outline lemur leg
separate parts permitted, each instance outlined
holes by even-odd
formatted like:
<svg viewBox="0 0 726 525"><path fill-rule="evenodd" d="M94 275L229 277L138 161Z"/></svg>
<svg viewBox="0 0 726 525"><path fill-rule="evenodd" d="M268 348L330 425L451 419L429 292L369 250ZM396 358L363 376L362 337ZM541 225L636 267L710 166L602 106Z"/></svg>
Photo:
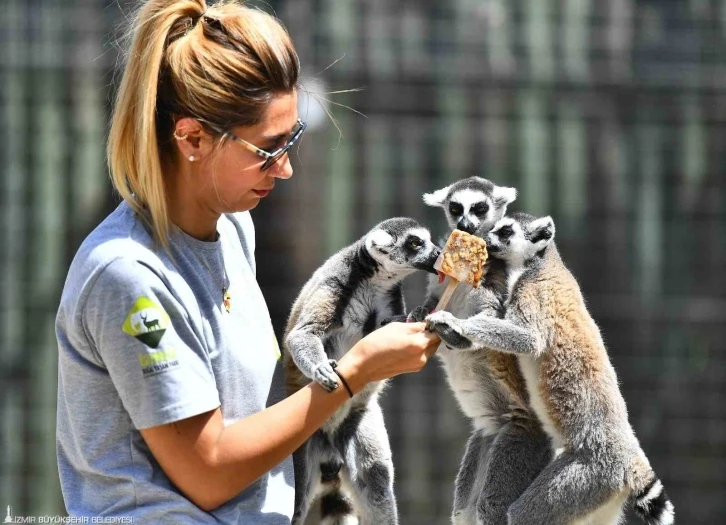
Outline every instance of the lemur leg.
<svg viewBox="0 0 726 525"><path fill-rule="evenodd" d="M455 484L452 518L452 525L472 525L476 524L475 500L483 489L483 476L487 454L497 434L484 436L481 430L475 430L468 440L465 453L461 461Z"/></svg>
<svg viewBox="0 0 726 525"><path fill-rule="evenodd" d="M476 523L480 525L507 525L507 513L510 505L518 499L554 457L550 439L536 420L509 421L499 431L489 451L483 476L484 480L484 487L479 496L476 506Z"/></svg>
<svg viewBox="0 0 726 525"><path fill-rule="evenodd" d="M539 354L542 346L532 331L517 325L509 320L492 317L485 313L476 315L467 319L459 319L447 311L438 311L426 317L427 327L438 334L448 347L462 349L472 349L484 347L509 353L534 355Z"/></svg>
<svg viewBox="0 0 726 525"><path fill-rule="evenodd" d="M586 518L619 498L623 501L623 487L618 485L618 478L622 484L622 476L615 475L611 472L602 472L603 468L596 459L591 458L581 451L574 452L567 449L544 469L524 493L509 508L508 525L564 525L576 523L578 519ZM586 519L585 523L597 523L597 525L611 525L600 521L592 522Z"/></svg>
<svg viewBox="0 0 726 525"><path fill-rule="evenodd" d="M312 505L321 490L323 483L330 483L333 478L338 480L338 472L342 464L339 454L334 449L327 436L321 431L317 431L300 447L293 454L293 462L295 478L295 503L292 525L303 525ZM327 474L331 468L335 470L335 475Z"/></svg>
<svg viewBox="0 0 726 525"><path fill-rule="evenodd" d="M362 416L355 432L347 443L345 456L354 500L358 503L358 511L361 525L398 525L397 507L393 487L393 466L391 450L380 406L375 402L370 402Z"/></svg>
<svg viewBox="0 0 726 525"><path fill-rule="evenodd" d="M338 382L336 373L330 363L324 348L322 340L317 336L305 330L299 329L295 329L287 336L286 343L293 360L300 371L307 377L314 380L327 390L332 391L338 387Z"/></svg>
<svg viewBox="0 0 726 525"><path fill-rule="evenodd" d="M295 499L294 510L292 521L292 525L302 525L305 521L314 497L317 484L313 478L313 474L317 469L313 467L320 461L315 461L314 452L316 447L312 443L314 435L293 453L293 459L295 486Z"/></svg>

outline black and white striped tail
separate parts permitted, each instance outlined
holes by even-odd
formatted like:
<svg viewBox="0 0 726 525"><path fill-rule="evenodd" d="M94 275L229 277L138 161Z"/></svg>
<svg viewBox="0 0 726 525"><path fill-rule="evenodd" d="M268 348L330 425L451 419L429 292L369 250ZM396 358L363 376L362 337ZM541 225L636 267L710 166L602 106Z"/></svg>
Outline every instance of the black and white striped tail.
<svg viewBox="0 0 726 525"><path fill-rule="evenodd" d="M650 483L642 490L634 496L634 510L636 514L642 521L648 525L670 525L674 524L674 508L666 493L660 480L655 476Z"/></svg>
<svg viewBox="0 0 726 525"><path fill-rule="evenodd" d="M345 525L359 522L356 518L351 500L338 490L334 490L323 495L320 502L321 506L321 525Z"/></svg>

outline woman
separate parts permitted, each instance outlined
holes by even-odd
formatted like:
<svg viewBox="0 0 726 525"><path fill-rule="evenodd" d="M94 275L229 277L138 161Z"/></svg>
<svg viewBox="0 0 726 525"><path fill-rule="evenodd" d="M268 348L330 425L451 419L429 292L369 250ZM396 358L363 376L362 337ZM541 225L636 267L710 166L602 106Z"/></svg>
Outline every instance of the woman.
<svg viewBox="0 0 726 525"><path fill-rule="evenodd" d="M287 33L272 16L231 3L207 8L202 0L148 0L135 18L134 35L113 115L107 155L115 188L125 200L83 243L69 270L56 322L59 345L59 378L57 444L60 478L67 511L74 516L128 516L135 523L246 523L259 525L290 522L294 497L290 455L350 396L344 387L328 393L315 383L284 400L275 397L282 388L277 366L279 353L267 310L254 275L254 232L249 213L273 188L276 181L293 175L287 152L306 127L297 117L298 59ZM339 363L338 371L355 393L371 381L421 369L439 342L422 324L392 324L365 337Z"/></svg>

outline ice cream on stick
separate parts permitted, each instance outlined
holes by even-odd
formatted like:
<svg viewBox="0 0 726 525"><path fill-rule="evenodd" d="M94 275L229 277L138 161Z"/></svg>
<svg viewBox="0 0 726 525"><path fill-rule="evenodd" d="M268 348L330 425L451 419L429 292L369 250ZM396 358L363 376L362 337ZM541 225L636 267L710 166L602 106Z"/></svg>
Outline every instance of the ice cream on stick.
<svg viewBox="0 0 726 525"><path fill-rule="evenodd" d="M449 282L436 307L437 311L445 308L450 300L456 288L461 282L465 282L477 289L484 274L484 265L487 259L486 245L485 240L460 230L455 229L451 234L443 250L434 265L441 278L442 274L449 277Z"/></svg>

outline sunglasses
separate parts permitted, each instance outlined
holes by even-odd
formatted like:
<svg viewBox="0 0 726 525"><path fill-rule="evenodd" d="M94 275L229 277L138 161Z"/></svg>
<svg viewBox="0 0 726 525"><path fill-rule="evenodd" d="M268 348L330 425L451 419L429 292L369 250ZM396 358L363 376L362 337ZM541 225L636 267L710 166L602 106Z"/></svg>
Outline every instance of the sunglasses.
<svg viewBox="0 0 726 525"><path fill-rule="evenodd" d="M275 149L263 149L256 146L243 139L239 138L233 132L227 132L227 135L253 153L265 159L260 169L264 171L268 169L283 157L294 144L299 140L308 125L303 120L298 119L296 125L293 129L289 137L283 146Z"/></svg>

